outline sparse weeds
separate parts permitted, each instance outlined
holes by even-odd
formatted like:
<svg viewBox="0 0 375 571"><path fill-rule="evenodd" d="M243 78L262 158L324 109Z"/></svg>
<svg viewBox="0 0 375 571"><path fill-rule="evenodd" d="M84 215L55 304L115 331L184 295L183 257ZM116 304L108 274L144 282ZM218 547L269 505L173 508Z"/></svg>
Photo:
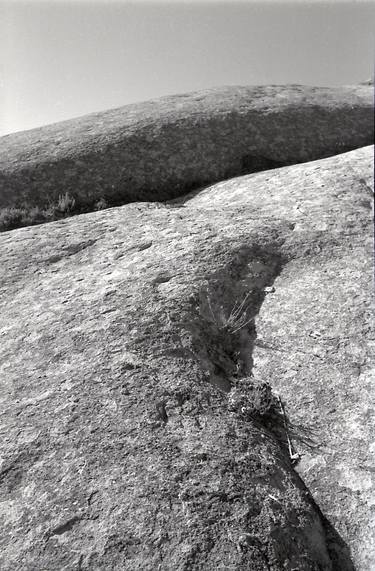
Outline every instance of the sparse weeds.
<svg viewBox="0 0 375 571"><path fill-rule="evenodd" d="M21 225L22 220L26 214L26 212L24 209L14 208L3 208L0 213L0 229L3 230L12 229L17 227Z"/></svg>
<svg viewBox="0 0 375 571"><path fill-rule="evenodd" d="M242 301L236 301L228 316L225 313L224 306L222 305L214 310L209 295L207 295L207 303L212 321L216 324L219 329L228 330L232 335L253 322L253 316L249 316L249 299L251 292L248 292Z"/></svg>
<svg viewBox="0 0 375 571"><path fill-rule="evenodd" d="M78 203L77 199L68 192L64 194L60 194L57 201L49 204L44 207L34 206L23 204L19 206L0 208L0 232L14 229L20 227L34 225L57 220L80 213L95 210L101 210L109 207L105 199L101 198L95 202L92 207L88 206L84 207Z"/></svg>
<svg viewBox="0 0 375 571"><path fill-rule="evenodd" d="M50 215L48 211L44 211L36 207L29 209L25 207L12 207L10 208L5 208L0 211L0 231L4 231L14 229L19 227L42 223L51 219Z"/></svg>
<svg viewBox="0 0 375 571"><path fill-rule="evenodd" d="M51 204L43 208L36 206L30 207L26 204L19 207L11 207L0 209L0 231L6 231L25 226L35 225L60 219L62 217L68 216L72 214L76 205L76 199L67 192L64 195L60 195L56 204Z"/></svg>

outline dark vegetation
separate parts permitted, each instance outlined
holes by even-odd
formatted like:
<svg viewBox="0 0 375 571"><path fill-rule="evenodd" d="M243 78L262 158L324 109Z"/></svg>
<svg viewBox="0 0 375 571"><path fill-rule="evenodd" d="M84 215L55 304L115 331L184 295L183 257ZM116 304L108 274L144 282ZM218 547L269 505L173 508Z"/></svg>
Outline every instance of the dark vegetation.
<svg viewBox="0 0 375 571"><path fill-rule="evenodd" d="M81 205L73 196L67 193L60 195L56 203L48 203L45 207L33 206L29 206L25 203L12 207L7 207L0 209L0 232L6 231L21 227L35 225L62 219L78 214L100 210L107 208L109 205L105 199L101 198L97 200L91 205Z"/></svg>
<svg viewBox="0 0 375 571"><path fill-rule="evenodd" d="M373 104L372 89L364 87L322 88L296 85L274 86L230 86L170 96L92 114L19 133L14 133L1 138L0 176L0 231L57 220L73 215L136 202L162 202L174 200L200 188L229 178L325 158L373 143Z"/></svg>
<svg viewBox="0 0 375 571"><path fill-rule="evenodd" d="M29 205L25 202L12 206L0 208L0 232L3 232L21 227L41 224L66 218L75 215L91 212L125 204L130 202L120 194L117 196L112 196L110 201L106 198L101 197L92 199L83 203L67 191L63 194L60 194L56 203L50 202L43 206ZM281 168L283 164L261 156L246 155L241 158L240 170L236 169L227 172L224 178L231 178L235 176L249 174L275 168ZM183 194L187 194L195 190L202 188L202 184L194 181L185 185L183 189ZM215 183L215 179L208 182Z"/></svg>

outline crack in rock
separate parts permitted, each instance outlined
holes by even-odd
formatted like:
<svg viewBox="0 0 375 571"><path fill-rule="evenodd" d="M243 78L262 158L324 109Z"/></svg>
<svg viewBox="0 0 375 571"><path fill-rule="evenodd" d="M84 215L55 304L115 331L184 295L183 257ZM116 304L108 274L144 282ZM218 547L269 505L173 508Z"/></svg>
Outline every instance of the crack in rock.
<svg viewBox="0 0 375 571"><path fill-rule="evenodd" d="M73 517L69 519L69 520L50 531L49 535L50 537L56 535L61 535L71 530L76 524L82 520L82 517L78 516L73 516Z"/></svg>

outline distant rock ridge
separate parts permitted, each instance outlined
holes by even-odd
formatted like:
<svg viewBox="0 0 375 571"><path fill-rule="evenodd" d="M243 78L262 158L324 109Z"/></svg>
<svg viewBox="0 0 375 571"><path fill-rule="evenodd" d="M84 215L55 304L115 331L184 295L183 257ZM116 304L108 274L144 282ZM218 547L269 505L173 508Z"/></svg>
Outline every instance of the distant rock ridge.
<svg viewBox="0 0 375 571"><path fill-rule="evenodd" d="M352 86L329 88L293 85L279 86L232 86L166 97L73 119L24 132L7 135L0 139L0 208L22 205L43 207L66 192L73 196L77 205L90 208L98 199L104 199L111 205L141 200L166 200L180 196L193 188L237 175L326 157L373 143L373 105L372 88L367 86Z"/></svg>

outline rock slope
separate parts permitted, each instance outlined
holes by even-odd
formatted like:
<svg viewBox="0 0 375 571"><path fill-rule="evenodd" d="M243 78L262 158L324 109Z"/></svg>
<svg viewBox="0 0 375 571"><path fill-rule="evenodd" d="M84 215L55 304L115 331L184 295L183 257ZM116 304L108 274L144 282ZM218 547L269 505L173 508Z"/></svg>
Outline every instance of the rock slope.
<svg viewBox="0 0 375 571"><path fill-rule="evenodd" d="M162 200L174 198L193 188L236 175L317 159L372 144L373 140L373 86L352 86L337 88L321 88L293 85L258 87L227 87L169 97L99 113L4 137L0 141L0 208L22 205L44 207L68 192L76 200L76 207L93 209L98 199L105 199L111 206L139 200Z"/></svg>
<svg viewBox="0 0 375 571"><path fill-rule="evenodd" d="M1 274L0 353L2 388L2 434L0 567L5 571L45 569L116 570L250 569L256 571L352 570L369 571L375 566L373 481L374 473L372 435L374 431L372 324L370 319L372 294L372 146L330 158L231 179L171 203L135 203L40 226L3 233L0 237ZM290 459L284 427L279 417L255 417L251 410L268 406L266 381L280 394L289 415L292 443L302 457L297 474Z"/></svg>

